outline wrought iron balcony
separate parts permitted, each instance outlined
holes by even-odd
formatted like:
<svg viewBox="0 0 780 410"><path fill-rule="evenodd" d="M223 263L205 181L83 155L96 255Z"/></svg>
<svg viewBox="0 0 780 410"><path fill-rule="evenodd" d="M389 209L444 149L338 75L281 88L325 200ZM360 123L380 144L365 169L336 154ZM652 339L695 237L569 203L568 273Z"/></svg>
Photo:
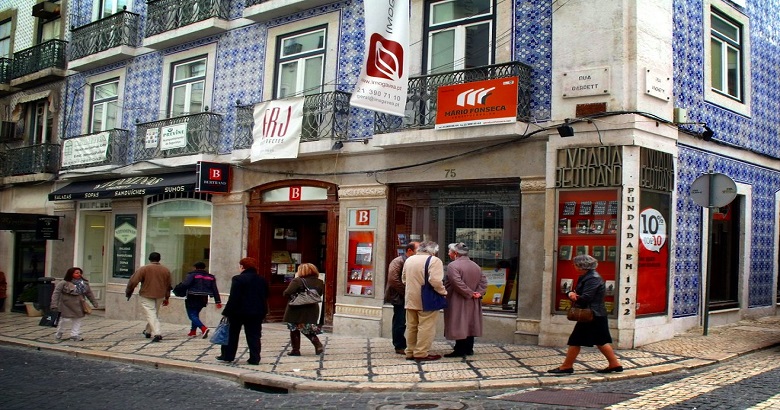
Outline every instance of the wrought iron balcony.
<svg viewBox="0 0 780 410"><path fill-rule="evenodd" d="M395 132L407 129L425 129L434 128L437 109L437 93L440 86L466 83L476 81L518 76L517 120L522 120L530 117L531 82L531 67L518 62L507 63L449 72L409 78L409 87L405 109L408 114L404 117L400 117L382 113L375 113L374 133L378 134Z"/></svg>
<svg viewBox="0 0 780 410"><path fill-rule="evenodd" d="M335 91L304 96L302 141L316 141L327 139L342 141L347 139L348 128L349 101L351 94L339 91ZM236 135L233 145L234 149L244 149L251 148L253 141L253 133L254 123L253 119L254 105L239 106L237 112L237 124Z"/></svg>
<svg viewBox="0 0 780 410"><path fill-rule="evenodd" d="M7 58L0 58L0 84L9 84L11 77L12 60Z"/></svg>
<svg viewBox="0 0 780 410"><path fill-rule="evenodd" d="M205 112L203 113L193 114L146 123L137 124L133 158L134 162L145 160L201 154L218 154L221 135L222 116L214 113Z"/></svg>
<svg viewBox="0 0 780 410"><path fill-rule="evenodd" d="M148 3L146 26L146 37L150 37L168 31L176 29L198 22L212 18L218 18L224 20L229 20L229 16L230 0L150 0Z"/></svg>
<svg viewBox="0 0 780 410"><path fill-rule="evenodd" d="M69 57L71 61L113 48L122 46L139 47L140 43L138 34L140 15L126 11L120 12L77 28L70 29L72 34L69 50Z"/></svg>
<svg viewBox="0 0 780 410"><path fill-rule="evenodd" d="M112 129L112 130L77 136L63 140L62 147L63 154L60 169L62 171L108 165L127 165L129 161L129 149L133 141L131 132L123 129Z"/></svg>
<svg viewBox="0 0 780 410"><path fill-rule="evenodd" d="M245 0L245 8L242 13L243 17L259 22L266 21L283 16L295 13L300 11L317 7L334 2L334 0Z"/></svg>
<svg viewBox="0 0 780 410"><path fill-rule="evenodd" d="M56 144L38 144L19 148L9 149L4 151L0 151L0 176L4 177L42 173L57 173L60 157L60 145Z"/></svg>
<svg viewBox="0 0 780 410"><path fill-rule="evenodd" d="M14 53L11 77L13 79L17 79L24 76L48 69L58 69L65 70L66 66L66 54L65 56L67 42L61 40L53 39L33 47Z"/></svg>

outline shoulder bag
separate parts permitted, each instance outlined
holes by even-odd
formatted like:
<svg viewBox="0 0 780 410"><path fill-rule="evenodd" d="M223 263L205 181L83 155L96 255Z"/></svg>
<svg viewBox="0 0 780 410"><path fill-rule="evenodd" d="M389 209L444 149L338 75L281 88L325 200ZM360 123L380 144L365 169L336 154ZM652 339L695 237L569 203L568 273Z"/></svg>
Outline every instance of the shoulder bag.
<svg viewBox="0 0 780 410"><path fill-rule="evenodd" d="M447 307L447 302L446 297L440 294L430 285L429 280L428 268L432 256L429 256L425 263L424 274L424 283L421 288L421 296L423 307L423 311L436 311Z"/></svg>
<svg viewBox="0 0 780 410"><path fill-rule="evenodd" d="M82 309L84 313L84 314L88 315L92 313L92 308L84 297L82 297L81 300Z"/></svg>
<svg viewBox="0 0 780 410"><path fill-rule="evenodd" d="M296 306L306 305L320 303L321 301L321 297L318 293L316 289L310 289L307 285L305 279L301 278L300 279L305 289L305 290L293 295L293 298L290 300L289 305Z"/></svg>
<svg viewBox="0 0 780 410"><path fill-rule="evenodd" d="M591 322L594 316L593 311L589 308L581 308L573 306L567 311L567 319L571 321L582 322Z"/></svg>

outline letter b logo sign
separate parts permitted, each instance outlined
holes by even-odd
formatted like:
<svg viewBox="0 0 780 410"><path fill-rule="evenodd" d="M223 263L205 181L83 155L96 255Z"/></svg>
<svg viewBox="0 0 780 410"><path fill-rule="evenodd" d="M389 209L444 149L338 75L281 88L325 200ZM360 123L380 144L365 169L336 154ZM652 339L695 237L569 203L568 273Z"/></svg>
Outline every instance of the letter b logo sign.
<svg viewBox="0 0 780 410"><path fill-rule="evenodd" d="M358 225L369 225L370 221L370 210L357 210L356 213L356 219L355 224Z"/></svg>

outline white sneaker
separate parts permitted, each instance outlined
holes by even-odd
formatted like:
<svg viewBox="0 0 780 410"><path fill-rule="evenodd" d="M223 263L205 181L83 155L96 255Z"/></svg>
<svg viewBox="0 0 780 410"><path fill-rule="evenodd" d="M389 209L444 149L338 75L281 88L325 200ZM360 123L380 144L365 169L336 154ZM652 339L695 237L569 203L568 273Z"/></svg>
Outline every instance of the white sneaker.
<svg viewBox="0 0 780 410"><path fill-rule="evenodd" d="M62 338L62 334L61 332L57 332L55 335L55 337L57 340L61 340Z"/></svg>
<svg viewBox="0 0 780 410"><path fill-rule="evenodd" d="M72 336L70 339L74 341L83 341L84 339L82 337L78 336Z"/></svg>

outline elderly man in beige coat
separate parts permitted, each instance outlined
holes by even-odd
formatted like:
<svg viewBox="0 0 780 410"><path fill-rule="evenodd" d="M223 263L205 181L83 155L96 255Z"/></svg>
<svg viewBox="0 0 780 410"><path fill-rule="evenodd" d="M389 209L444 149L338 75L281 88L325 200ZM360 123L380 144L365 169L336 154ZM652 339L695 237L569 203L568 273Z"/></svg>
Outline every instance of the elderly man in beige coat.
<svg viewBox="0 0 780 410"><path fill-rule="evenodd" d="M402 280L406 286L405 298L406 320L406 338L407 346L405 352L407 360L426 361L431 361L440 359L442 355L428 354L434 339L437 320L439 315L439 311L424 311L422 302L421 289L425 279L425 267L427 261L428 267L429 282L436 291L442 295L447 295L443 282L444 277L443 262L436 255L439 249L438 243L427 241L420 244L416 254L407 259L403 267Z"/></svg>

